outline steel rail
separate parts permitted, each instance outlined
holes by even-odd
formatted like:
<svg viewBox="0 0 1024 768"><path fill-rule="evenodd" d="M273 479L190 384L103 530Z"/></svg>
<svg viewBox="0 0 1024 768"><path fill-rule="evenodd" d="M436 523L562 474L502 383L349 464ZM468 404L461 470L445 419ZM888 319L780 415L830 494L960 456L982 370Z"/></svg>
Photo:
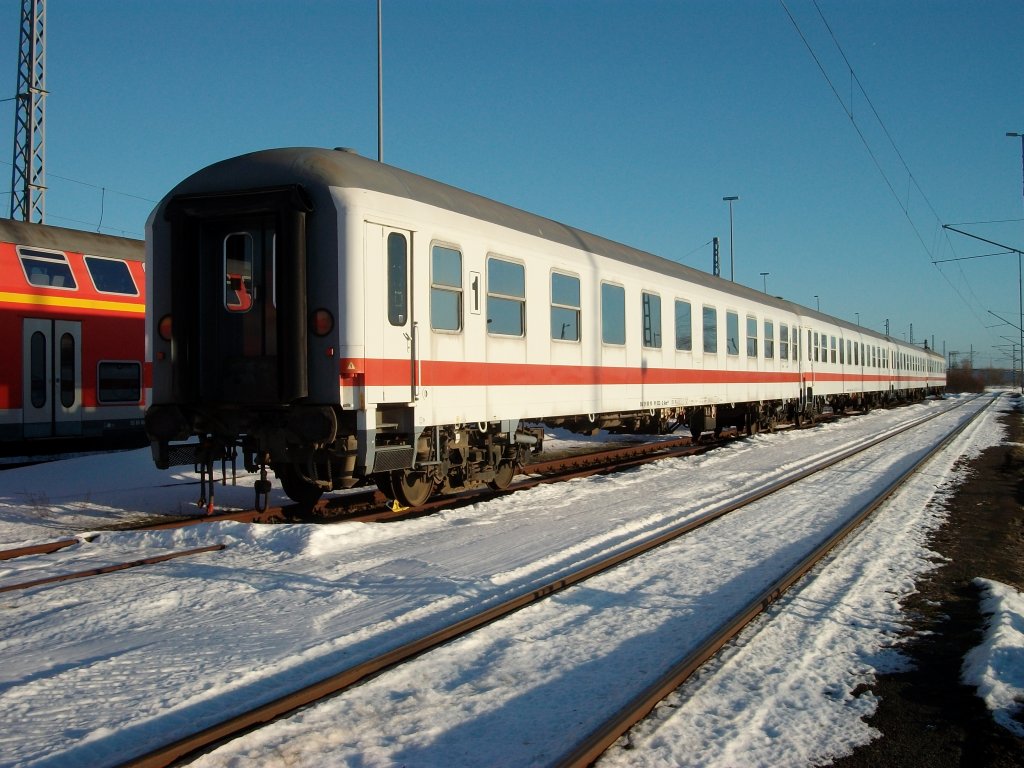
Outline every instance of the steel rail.
<svg viewBox="0 0 1024 768"><path fill-rule="evenodd" d="M79 543L79 539L74 538L72 539L62 539L35 545L31 545L15 548L0 551L0 561L18 558L26 556L42 554L51 554L64 548L72 546Z"/></svg>
<svg viewBox="0 0 1024 768"><path fill-rule="evenodd" d="M525 591L519 595L447 627L342 671L318 682L255 707L212 726L122 763L123 768L160 768L224 742L233 737L361 683L389 669L561 591L637 557L727 514L840 462L965 404L957 403L953 407L922 418L813 464L807 468L776 481L740 499L725 503L709 512L680 524L636 545L611 555L580 570ZM768 594L778 596L782 589L773 585Z"/></svg>
<svg viewBox="0 0 1024 768"><path fill-rule="evenodd" d="M778 599L848 536L857 529L903 485L937 454L946 447L996 401L992 400L966 420L918 459L914 464L884 487L851 518L838 528L816 548L795 565L791 570L768 586L704 643L673 666L658 680L651 684L583 740L556 764L561 768L583 768L590 765L631 728L646 717L658 704L679 687L703 664L734 638L754 619Z"/></svg>
<svg viewBox="0 0 1024 768"><path fill-rule="evenodd" d="M193 549L177 551L131 561L96 567L80 571L46 577L24 582L0 586L0 593L18 590L22 590L38 586L116 572L145 565L155 564L183 557L209 552L222 550L226 548L227 544L218 544Z"/></svg>

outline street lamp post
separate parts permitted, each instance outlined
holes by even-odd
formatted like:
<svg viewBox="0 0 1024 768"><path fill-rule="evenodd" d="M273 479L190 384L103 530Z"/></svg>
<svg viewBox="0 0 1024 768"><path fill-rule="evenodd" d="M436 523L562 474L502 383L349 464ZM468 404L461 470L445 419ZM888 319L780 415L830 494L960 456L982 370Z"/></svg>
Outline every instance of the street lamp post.
<svg viewBox="0 0 1024 768"><path fill-rule="evenodd" d="M738 201L739 197L737 196L724 196L722 201L727 201L729 205L730 235L730 280L735 282L734 269L734 246L733 211L733 202Z"/></svg>
<svg viewBox="0 0 1024 768"><path fill-rule="evenodd" d="M770 272L760 272L761 277L762 275L763 281L763 287L764 293L768 294L767 293L767 286L766 279Z"/></svg>
<svg viewBox="0 0 1024 768"><path fill-rule="evenodd" d="M377 54L378 92L377 96L378 118L378 162L383 162L383 78L382 55L382 0L378 0L377 5Z"/></svg>
<svg viewBox="0 0 1024 768"><path fill-rule="evenodd" d="M1022 358L1024 358L1024 288L1021 287L1021 254L1018 250L1019 298L1019 326L1021 330L1020 339L1020 343L1022 350ZM1007 137L1021 138L1022 189L1022 199L1024 199L1024 133L1016 132L1006 132ZM1024 394L1024 364L1022 364L1021 392Z"/></svg>

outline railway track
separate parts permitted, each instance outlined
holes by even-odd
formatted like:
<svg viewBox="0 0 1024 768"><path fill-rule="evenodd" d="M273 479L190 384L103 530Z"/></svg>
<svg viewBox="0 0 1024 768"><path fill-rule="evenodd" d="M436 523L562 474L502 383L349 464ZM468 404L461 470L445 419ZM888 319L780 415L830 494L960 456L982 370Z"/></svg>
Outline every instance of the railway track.
<svg viewBox="0 0 1024 768"><path fill-rule="evenodd" d="M808 465L793 468L778 479L728 502L719 504L633 546L618 551L586 567L527 590L502 603L365 662L358 664L305 688L238 715L126 764L151 766L166 765L305 706L364 682L388 669L536 603L654 550L710 523L872 449L946 413L942 411L854 445L837 448ZM954 436L955 433L883 488L854 515L828 534L812 552L805 553L785 572L752 597L698 647L671 665L669 671L648 684L613 716L605 719L558 760L561 765L587 765L701 664L756 615L793 584L888 497L900 483Z"/></svg>

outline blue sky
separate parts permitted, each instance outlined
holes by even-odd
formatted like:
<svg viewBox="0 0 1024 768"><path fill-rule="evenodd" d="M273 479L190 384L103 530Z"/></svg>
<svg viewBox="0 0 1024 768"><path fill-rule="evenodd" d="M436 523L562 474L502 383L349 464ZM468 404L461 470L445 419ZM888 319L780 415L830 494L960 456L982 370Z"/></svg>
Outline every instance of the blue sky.
<svg viewBox="0 0 1024 768"><path fill-rule="evenodd" d="M1004 255L933 265L933 261L980 255L1002 250L941 229L947 224L1024 249L1021 144L1004 133L1024 130L1024 1L981 2L846 0L626 1L596 0L384 0L384 161L708 271L712 236L721 237L724 276L729 270L728 195L734 195L736 281L767 291L881 331L888 321L895 338L934 341L938 351L976 352L975 365L1010 365L1003 337L1020 338L1014 326L988 327L1018 317L1017 257ZM50 0L47 5L47 224L140 236L154 203L181 179L209 163L249 151L278 146L349 146L372 158L377 154L376 0L89 0ZM8 51L7 99L15 93L19 2L6 2L0 18L0 51ZM1 212L9 211L14 105L4 100L0 130Z"/></svg>

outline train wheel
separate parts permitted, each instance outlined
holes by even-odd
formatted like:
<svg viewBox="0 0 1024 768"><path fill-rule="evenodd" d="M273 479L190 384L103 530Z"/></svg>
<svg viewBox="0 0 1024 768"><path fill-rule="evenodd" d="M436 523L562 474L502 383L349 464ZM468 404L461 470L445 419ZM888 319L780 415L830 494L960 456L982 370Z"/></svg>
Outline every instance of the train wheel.
<svg viewBox="0 0 1024 768"><path fill-rule="evenodd" d="M488 482L488 486L495 490L505 490L510 484L515 474L515 463L508 461L503 461L498 466L494 479Z"/></svg>
<svg viewBox="0 0 1024 768"><path fill-rule="evenodd" d="M300 505L312 508L323 494L323 490L305 479L293 464L283 464L273 466L274 471L281 483L282 488L287 496Z"/></svg>
<svg viewBox="0 0 1024 768"><path fill-rule="evenodd" d="M405 507L418 507L425 503L433 491L433 480L424 473L405 470L392 473L392 480L395 498Z"/></svg>

